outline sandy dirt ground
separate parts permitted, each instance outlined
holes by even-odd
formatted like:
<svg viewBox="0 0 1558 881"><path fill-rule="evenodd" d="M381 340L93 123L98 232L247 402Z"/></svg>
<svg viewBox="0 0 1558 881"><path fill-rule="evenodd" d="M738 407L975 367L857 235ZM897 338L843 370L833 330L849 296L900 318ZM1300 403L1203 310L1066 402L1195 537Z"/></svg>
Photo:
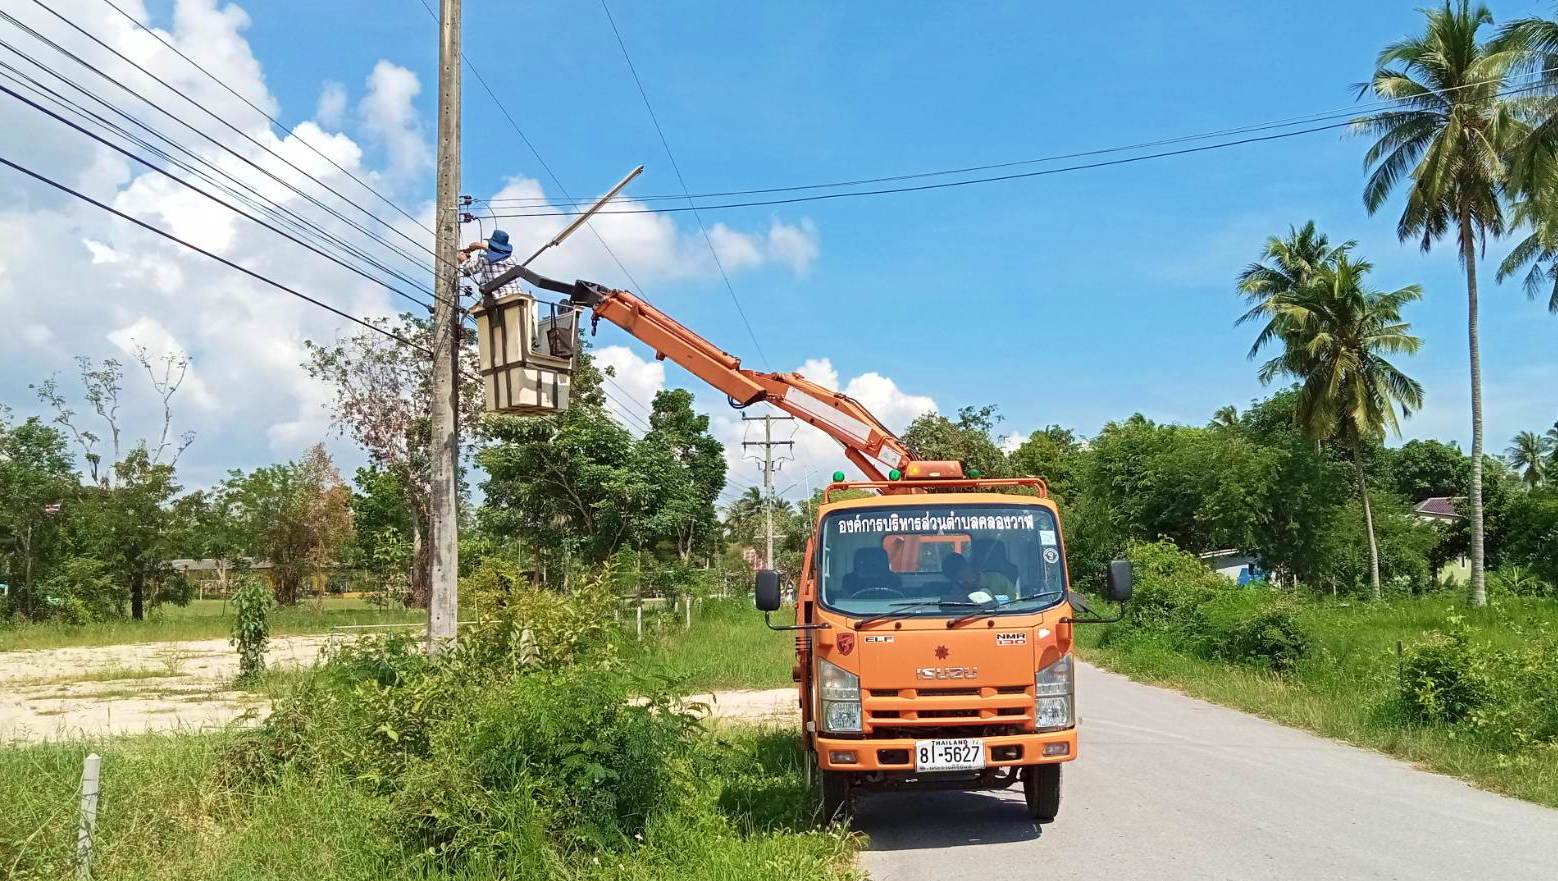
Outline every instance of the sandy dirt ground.
<svg viewBox="0 0 1558 881"><path fill-rule="evenodd" d="M57 649L0 652L0 742L52 740L172 730L194 731L256 723L269 711L265 698L232 688L238 657L225 639ZM268 665L277 668L308 666L318 658L328 639L323 635L274 638L267 653Z"/></svg>
<svg viewBox="0 0 1558 881"><path fill-rule="evenodd" d="M259 723L269 712L269 703L263 696L232 688L237 666L236 654L224 639L58 649L0 652L0 743L54 740L175 730L196 731ZM688 705L704 705L712 721L753 724L793 722L799 715L794 687L766 690L737 690L689 696ZM266 657L271 668L306 667L319 659L328 642L327 636L278 637L272 640Z"/></svg>
<svg viewBox="0 0 1558 881"><path fill-rule="evenodd" d="M796 687L791 686L776 689L754 690L734 690L688 696L688 706L704 705L712 721L742 724L792 724L798 721L800 712Z"/></svg>

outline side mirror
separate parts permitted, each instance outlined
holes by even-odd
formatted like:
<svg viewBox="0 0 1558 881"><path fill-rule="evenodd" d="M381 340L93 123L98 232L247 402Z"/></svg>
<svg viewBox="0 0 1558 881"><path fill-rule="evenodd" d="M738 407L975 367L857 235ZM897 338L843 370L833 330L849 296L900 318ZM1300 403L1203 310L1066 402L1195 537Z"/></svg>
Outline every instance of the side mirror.
<svg viewBox="0 0 1558 881"><path fill-rule="evenodd" d="M1129 559L1117 559L1110 562L1107 575L1107 592L1108 598L1117 603L1124 603L1132 596L1134 581L1134 574L1133 565Z"/></svg>
<svg viewBox="0 0 1558 881"><path fill-rule="evenodd" d="M756 572L755 593L755 603L757 610L766 613L776 611L781 607L780 576L776 570L765 569Z"/></svg>

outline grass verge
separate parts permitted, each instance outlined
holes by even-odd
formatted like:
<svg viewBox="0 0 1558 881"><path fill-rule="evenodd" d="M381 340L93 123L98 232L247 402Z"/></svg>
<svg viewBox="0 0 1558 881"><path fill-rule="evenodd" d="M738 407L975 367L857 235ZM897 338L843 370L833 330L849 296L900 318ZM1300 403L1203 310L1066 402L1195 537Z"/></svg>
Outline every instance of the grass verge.
<svg viewBox="0 0 1558 881"><path fill-rule="evenodd" d="M321 881L429 881L446 878L477 878L479 874L446 874L409 852L387 831L397 823L394 800L369 783L343 775L318 776L289 773L257 790L223 784L231 735L161 735L67 744L46 744L0 751L0 877L31 880L72 876L78 783L83 755L94 750L102 756L102 791L94 865L94 877L172 881L264 881L305 878ZM815 827L815 800L804 786L794 731L731 729L698 737L693 792L679 810L655 817L634 846L573 865L552 865L536 876L582 881L642 881L671 878L699 881L721 879L847 881L858 878L852 864L858 838L841 830Z"/></svg>
<svg viewBox="0 0 1558 881"><path fill-rule="evenodd" d="M1190 695L1405 759L1428 769L1460 777L1490 790L1558 808L1558 746L1548 743L1513 752L1497 750L1455 726L1414 724L1403 717L1397 701L1398 666L1397 643L1409 645L1433 631L1445 629L1452 614L1462 616L1474 640L1508 648L1537 632L1558 627L1558 604L1550 600L1510 598L1483 610L1467 610L1451 597L1431 597L1378 603L1315 603L1301 606L1298 615L1303 629L1314 641L1313 650L1287 675L1189 656L1153 639L1124 639L1104 644L1104 628L1077 628L1078 646L1081 657L1138 680L1173 687Z"/></svg>
<svg viewBox="0 0 1558 881"><path fill-rule="evenodd" d="M746 689L776 688L792 685L791 671L795 661L794 633L768 631L761 616L747 599L709 600L696 606L691 629L684 629L684 620L670 611L647 618L643 642L636 641L634 620L626 618L620 643L626 662L646 674L670 678L691 692L741 688ZM774 615L775 623L793 622L793 610L787 609Z"/></svg>
<svg viewBox="0 0 1558 881"><path fill-rule="evenodd" d="M125 620L73 626L49 622L8 625L0 625L0 651L108 645L183 640L224 639L231 634L235 614L230 603L215 599L202 599L183 607L167 606L153 610L150 619L140 622ZM270 618L272 636L283 636L322 633L335 626L421 623L426 620L423 610L383 609L375 607L365 598L326 597L319 601L307 600L297 605L275 609Z"/></svg>

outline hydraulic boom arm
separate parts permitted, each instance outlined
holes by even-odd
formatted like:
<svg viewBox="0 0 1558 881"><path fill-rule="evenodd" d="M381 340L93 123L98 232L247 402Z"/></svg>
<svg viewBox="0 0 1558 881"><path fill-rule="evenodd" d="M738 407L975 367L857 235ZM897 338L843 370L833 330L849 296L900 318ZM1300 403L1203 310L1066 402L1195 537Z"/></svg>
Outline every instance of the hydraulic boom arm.
<svg viewBox="0 0 1558 881"><path fill-rule="evenodd" d="M827 433L844 447L845 455L872 481L886 480L883 468L905 470L913 459L906 446L855 399L815 383L796 373L764 373L742 368L739 359L727 353L634 294L584 281L566 283L547 278L524 267L515 267L481 286L484 296L519 277L539 288L566 295L574 306L592 309L594 320L605 319L653 348L659 360L669 359L723 393L739 408L763 401Z"/></svg>

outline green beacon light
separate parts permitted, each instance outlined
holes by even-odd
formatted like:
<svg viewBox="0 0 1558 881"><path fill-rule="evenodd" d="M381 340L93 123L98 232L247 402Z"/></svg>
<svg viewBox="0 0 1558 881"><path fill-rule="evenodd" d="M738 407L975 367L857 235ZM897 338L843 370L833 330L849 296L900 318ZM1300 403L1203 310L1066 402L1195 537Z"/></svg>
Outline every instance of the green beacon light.
<svg viewBox="0 0 1558 881"><path fill-rule="evenodd" d="M835 471L832 476L832 480L835 482L843 482L846 478L844 471Z"/></svg>
<svg viewBox="0 0 1558 881"><path fill-rule="evenodd" d="M968 477L976 479L981 478L983 475L982 471L976 468L972 468L967 471Z"/></svg>
<svg viewBox="0 0 1558 881"><path fill-rule="evenodd" d="M888 480L895 481L902 479L902 473L899 469L893 468L888 473Z"/></svg>

